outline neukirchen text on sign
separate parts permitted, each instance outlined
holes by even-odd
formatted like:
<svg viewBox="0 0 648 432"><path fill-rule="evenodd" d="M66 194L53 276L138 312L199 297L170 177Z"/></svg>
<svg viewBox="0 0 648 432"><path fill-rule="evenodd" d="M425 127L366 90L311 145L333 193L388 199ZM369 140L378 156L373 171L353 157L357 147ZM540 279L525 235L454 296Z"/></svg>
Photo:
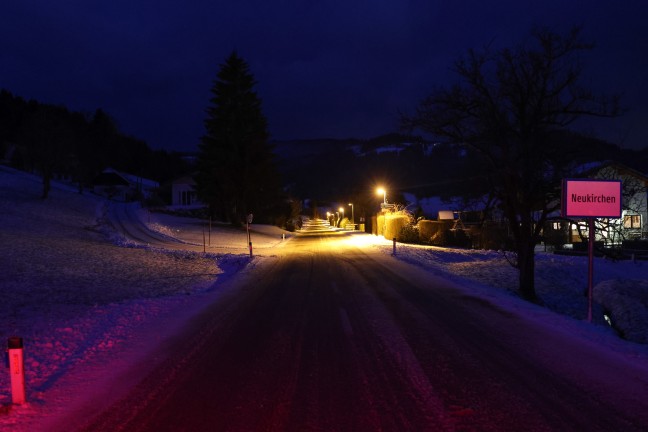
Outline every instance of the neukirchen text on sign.
<svg viewBox="0 0 648 432"><path fill-rule="evenodd" d="M616 196L611 196L591 194L581 195L573 193L571 195L571 202L588 203L607 203L612 204L616 203Z"/></svg>

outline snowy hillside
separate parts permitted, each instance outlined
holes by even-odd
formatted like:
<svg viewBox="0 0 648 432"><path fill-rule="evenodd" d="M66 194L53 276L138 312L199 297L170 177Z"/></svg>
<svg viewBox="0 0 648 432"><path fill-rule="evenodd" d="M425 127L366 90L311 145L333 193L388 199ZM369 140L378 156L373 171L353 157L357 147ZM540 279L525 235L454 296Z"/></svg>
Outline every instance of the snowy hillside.
<svg viewBox="0 0 648 432"><path fill-rule="evenodd" d="M4 345L10 336L23 337L25 345L25 366L29 405L18 410L8 410L11 399L8 370L4 365L0 370L0 430L15 430L23 415L30 418L54 409L56 404L65 404L65 395L58 401L52 400L51 394L61 382L82 364L100 364L113 358L112 351L124 345L141 326L167 314L177 315L178 310L189 306L194 296L207 295L217 280L230 276L249 263L246 233L223 228L218 243L209 249L215 251L202 254L203 246L190 246L182 250L167 250L150 247L121 247L127 242L104 220L107 202L89 193L80 196L74 188L54 183L50 197L44 201L40 199L41 183L38 177L0 166L0 292L2 296L0 311L0 338ZM272 237L256 235L258 252L278 244L280 235L277 231ZM179 233L180 226L166 231ZM158 343L161 337L150 342Z"/></svg>
<svg viewBox="0 0 648 432"><path fill-rule="evenodd" d="M177 248L137 244L124 240L108 221L106 201L90 194L80 195L72 188L55 183L49 199L40 200L40 181L37 177L0 166L0 324L0 336L4 343L10 335L24 337L28 404L12 407L7 368L0 368L0 431L46 430L48 424L62 414L79 408L76 404L100 394L101 386L116 385L108 380L119 370L125 370L143 358L201 307L223 294L219 282L251 269L278 254L291 234L273 227L254 227L255 258L249 259L245 232L223 227L213 228L208 246L203 246L205 225L197 221L140 211L142 223L165 236L179 239ZM595 324L584 323L587 302L583 294L587 280L587 261L581 257L565 257L539 252L537 260L537 289L546 309L519 300L515 294L516 273L499 253L490 251L456 250L398 244L396 257L458 282L467 292L521 313L532 311L558 327L564 327L609 349L648 359L648 346L623 341L606 325L602 306L596 305ZM626 328L625 335L648 344L647 292L648 288L648 262L616 262L597 260L595 265L596 293L608 312ZM349 240L360 246L388 255L392 254L392 243L371 235L359 234Z"/></svg>

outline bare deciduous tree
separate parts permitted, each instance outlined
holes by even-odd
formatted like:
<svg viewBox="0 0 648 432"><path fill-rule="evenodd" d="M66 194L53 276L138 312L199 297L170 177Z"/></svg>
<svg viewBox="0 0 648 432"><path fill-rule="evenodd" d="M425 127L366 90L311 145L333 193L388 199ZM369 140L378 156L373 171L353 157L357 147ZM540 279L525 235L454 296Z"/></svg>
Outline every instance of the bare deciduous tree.
<svg viewBox="0 0 648 432"><path fill-rule="evenodd" d="M536 300L534 277L535 272L534 249L547 216L559 206L560 181L567 172L573 159L564 143L556 138L582 116L612 117L618 113L618 99L602 97L579 85L582 69L578 54L593 47L581 41L577 27L565 35L559 35L544 29L536 29L527 43L513 48L491 52L488 48L480 52L472 50L454 65L461 82L451 87L438 89L421 102L415 114L403 117L402 122L406 128L423 130L441 138L472 147L482 154L490 168L489 173L494 195L500 204L514 241L517 258L514 262L519 271L519 290L522 297L532 301Z"/></svg>

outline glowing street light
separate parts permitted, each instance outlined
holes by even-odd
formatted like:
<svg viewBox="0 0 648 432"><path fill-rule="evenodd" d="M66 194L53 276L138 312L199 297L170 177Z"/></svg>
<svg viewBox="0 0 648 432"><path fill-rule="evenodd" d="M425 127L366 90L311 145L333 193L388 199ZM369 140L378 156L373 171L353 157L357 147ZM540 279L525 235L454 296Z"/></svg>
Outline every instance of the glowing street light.
<svg viewBox="0 0 648 432"><path fill-rule="evenodd" d="M378 195L382 194L383 196L383 204L387 205L386 194L386 190L383 188L378 188L376 192Z"/></svg>
<svg viewBox="0 0 648 432"><path fill-rule="evenodd" d="M342 218L343 220L344 216L344 209L345 208L341 207L339 209L340 214L341 212Z"/></svg>
<svg viewBox="0 0 648 432"><path fill-rule="evenodd" d="M355 224L354 215L354 204L352 203L348 203L349 207L350 205L352 209L352 218L351 220L352 224Z"/></svg>

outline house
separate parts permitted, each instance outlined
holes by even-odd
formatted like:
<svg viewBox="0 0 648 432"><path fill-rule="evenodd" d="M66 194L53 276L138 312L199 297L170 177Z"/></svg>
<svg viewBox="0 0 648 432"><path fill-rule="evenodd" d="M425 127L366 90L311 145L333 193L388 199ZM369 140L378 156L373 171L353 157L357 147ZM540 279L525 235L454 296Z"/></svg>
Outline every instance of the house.
<svg viewBox="0 0 648 432"><path fill-rule="evenodd" d="M93 182L94 186L93 192L117 201L131 201L139 199L147 199L152 197L159 188L159 183L155 181L138 176L118 171L111 168L107 168L94 178Z"/></svg>
<svg viewBox="0 0 648 432"><path fill-rule="evenodd" d="M171 203L173 207L190 208L204 207L204 204L198 200L195 188L196 183L192 176L189 175L173 180L171 186L172 190Z"/></svg>
<svg viewBox="0 0 648 432"><path fill-rule="evenodd" d="M605 180L622 180L622 218L596 218L596 241L607 246L621 246L633 249L648 247L648 175L616 162L608 161L583 166L571 175L575 178L587 178ZM494 237L494 243L502 244L509 235L507 226L502 223L503 217L494 207L489 218L483 219L479 203L475 202L473 207L467 208L451 204L443 203L446 209L453 208L452 215L458 215L464 229L468 231L473 239L473 247L487 247L489 237ZM585 247L589 229L586 219L564 219L558 211L551 214L549 219L544 225L542 234L545 245L563 249L569 248L578 249ZM439 220L444 219L451 220L451 212L440 211L443 207L437 204L434 213L439 215ZM627 245L634 240L633 247Z"/></svg>

